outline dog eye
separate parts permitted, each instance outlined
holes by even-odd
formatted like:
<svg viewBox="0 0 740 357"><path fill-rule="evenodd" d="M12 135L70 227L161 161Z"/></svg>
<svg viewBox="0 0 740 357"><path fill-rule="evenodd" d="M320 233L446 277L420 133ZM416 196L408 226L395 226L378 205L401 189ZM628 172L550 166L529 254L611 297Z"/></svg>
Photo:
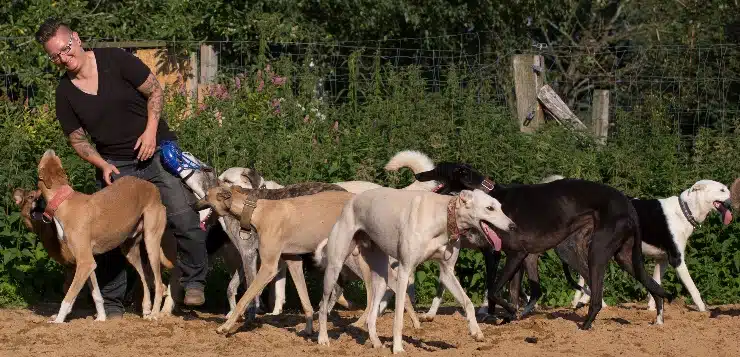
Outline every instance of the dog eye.
<svg viewBox="0 0 740 357"><path fill-rule="evenodd" d="M494 211L496 209L492 206L489 206L485 208L490 211Z"/></svg>

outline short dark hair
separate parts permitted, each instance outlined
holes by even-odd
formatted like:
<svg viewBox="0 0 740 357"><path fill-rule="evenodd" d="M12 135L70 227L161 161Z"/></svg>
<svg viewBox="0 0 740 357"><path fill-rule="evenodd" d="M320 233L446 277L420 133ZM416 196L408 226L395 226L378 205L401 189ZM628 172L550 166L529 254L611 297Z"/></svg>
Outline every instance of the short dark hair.
<svg viewBox="0 0 740 357"><path fill-rule="evenodd" d="M35 35L36 40L43 45L48 41L54 36L55 36L59 28L65 28L70 30L69 25L54 17L50 17L45 20L39 27Z"/></svg>

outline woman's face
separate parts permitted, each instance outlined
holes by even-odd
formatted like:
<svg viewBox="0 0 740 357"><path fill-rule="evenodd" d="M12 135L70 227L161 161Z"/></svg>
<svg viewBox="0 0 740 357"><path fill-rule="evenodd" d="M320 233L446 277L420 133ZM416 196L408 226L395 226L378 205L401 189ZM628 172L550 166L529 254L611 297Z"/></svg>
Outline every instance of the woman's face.
<svg viewBox="0 0 740 357"><path fill-rule="evenodd" d="M81 67L83 60L84 52L82 49L80 40L76 32L69 31L61 27L55 35L44 44L44 48L49 59L58 66L62 67L71 72L77 72Z"/></svg>

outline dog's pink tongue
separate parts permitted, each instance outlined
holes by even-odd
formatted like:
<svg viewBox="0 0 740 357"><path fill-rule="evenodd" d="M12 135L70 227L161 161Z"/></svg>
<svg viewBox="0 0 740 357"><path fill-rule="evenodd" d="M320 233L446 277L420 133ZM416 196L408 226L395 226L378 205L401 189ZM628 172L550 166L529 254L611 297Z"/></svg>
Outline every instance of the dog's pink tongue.
<svg viewBox="0 0 740 357"><path fill-rule="evenodd" d="M481 224L482 228L483 228L484 232L491 243L493 244L495 251L499 251L501 250L502 242L500 238L495 232L488 228L489 227L485 224Z"/></svg>
<svg viewBox="0 0 740 357"><path fill-rule="evenodd" d="M732 214L729 210L725 209L723 212L723 221L724 225L728 225L731 223L732 219Z"/></svg>
<svg viewBox="0 0 740 357"><path fill-rule="evenodd" d="M204 221L200 221L199 226L202 231L206 231L205 221L204 223Z"/></svg>

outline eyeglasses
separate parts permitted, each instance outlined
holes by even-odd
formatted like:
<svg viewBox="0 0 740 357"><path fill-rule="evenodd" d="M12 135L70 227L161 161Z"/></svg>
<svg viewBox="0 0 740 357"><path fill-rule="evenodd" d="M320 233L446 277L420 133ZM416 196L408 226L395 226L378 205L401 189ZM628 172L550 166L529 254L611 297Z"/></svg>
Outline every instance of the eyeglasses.
<svg viewBox="0 0 740 357"><path fill-rule="evenodd" d="M48 58L53 62L57 62L62 54L67 55L71 51L73 42L73 34L70 34L70 37L68 43L65 47L62 48L60 52L54 55L47 55Z"/></svg>

